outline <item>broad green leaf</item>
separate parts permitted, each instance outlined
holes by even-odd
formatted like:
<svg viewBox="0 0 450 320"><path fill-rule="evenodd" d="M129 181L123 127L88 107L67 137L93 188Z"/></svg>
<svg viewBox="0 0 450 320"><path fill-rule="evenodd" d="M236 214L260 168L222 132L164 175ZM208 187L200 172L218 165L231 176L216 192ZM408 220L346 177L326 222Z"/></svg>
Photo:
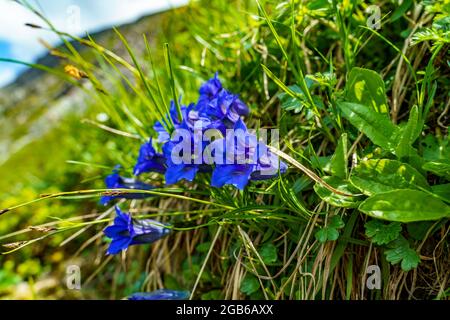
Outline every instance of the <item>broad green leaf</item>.
<svg viewBox="0 0 450 320"><path fill-rule="evenodd" d="M348 160L347 156L348 150L348 143L347 134L344 133L339 140L337 147L334 154L331 159L331 174L342 179L346 179L348 175Z"/></svg>
<svg viewBox="0 0 450 320"><path fill-rule="evenodd" d="M391 141L393 137L397 135L397 129L386 115L381 114L369 107L361 104L348 102L336 102L343 115L349 122L363 133L375 144L387 150L393 151L393 144Z"/></svg>
<svg viewBox="0 0 450 320"><path fill-rule="evenodd" d="M386 225L384 222L375 219L370 221L365 224L365 233L367 237L371 238L372 242L378 245L382 245L387 244L394 240L398 238L402 229L401 223L396 222L392 222Z"/></svg>
<svg viewBox="0 0 450 320"><path fill-rule="evenodd" d="M320 184L319 182L314 185L314 189L321 199L332 205L340 207L353 208L357 207L361 199L357 196L352 196L350 197L341 195L334 193ZM347 194L354 194L359 193L350 183L337 177L324 176L326 177L321 178L327 183L336 189L343 192Z"/></svg>
<svg viewBox="0 0 450 320"><path fill-rule="evenodd" d="M431 187L433 193L445 199L450 202L450 183L446 183L448 184L435 185Z"/></svg>
<svg viewBox="0 0 450 320"><path fill-rule="evenodd" d="M262 259L265 264L272 264L276 262L277 260L277 250L276 246L271 243L267 243L263 245L260 250L259 253Z"/></svg>
<svg viewBox="0 0 450 320"><path fill-rule="evenodd" d="M372 109L380 113L389 113L386 95L385 85L380 75L376 72L372 70L355 67L350 71L345 90L345 100L351 102L363 105Z"/></svg>
<svg viewBox="0 0 450 320"><path fill-rule="evenodd" d="M424 177L415 169L411 166L396 160L382 159L373 159L369 160L363 161L353 170L350 180L353 185L367 195L373 195L379 193L400 189L415 189L422 188L430 190L430 187Z"/></svg>
<svg viewBox="0 0 450 320"><path fill-rule="evenodd" d="M412 145L417 138L417 134L420 134L419 125L419 116L418 107L414 106L410 112L409 119L405 127L401 131L398 138L398 143L395 150L396 155L400 158L408 156L414 153L414 148L413 150Z"/></svg>
<svg viewBox="0 0 450 320"><path fill-rule="evenodd" d="M450 164L449 162L439 161L432 161L424 164L422 167L425 170L433 173L439 176L445 177L450 180Z"/></svg>
<svg viewBox="0 0 450 320"><path fill-rule="evenodd" d="M255 276L249 274L248 273L242 281L240 287L240 291L245 294L248 295L250 295L257 291L260 287L260 284L258 280Z"/></svg>
<svg viewBox="0 0 450 320"><path fill-rule="evenodd" d="M440 200L422 191L406 189L401 189L377 194L367 199L359 205L359 210L370 216L384 220L402 222L408 222L432 220L436 220L450 217L450 207Z"/></svg>

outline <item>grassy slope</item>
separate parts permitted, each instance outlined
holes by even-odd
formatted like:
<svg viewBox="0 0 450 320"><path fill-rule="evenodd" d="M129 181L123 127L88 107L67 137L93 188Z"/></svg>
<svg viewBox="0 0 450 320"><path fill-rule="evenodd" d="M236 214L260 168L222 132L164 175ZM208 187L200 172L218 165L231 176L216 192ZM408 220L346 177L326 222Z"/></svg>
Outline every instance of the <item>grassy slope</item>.
<svg viewBox="0 0 450 320"><path fill-rule="evenodd" d="M128 251L126 259L102 257L106 244L98 235L104 225L92 227L61 253L66 259L76 253L76 247L92 236L94 243L77 256L87 277L80 297L120 298L134 291L146 291L161 287L180 289L192 288L207 257L195 296L199 298L341 298L408 298L410 288L421 287L415 291L418 297L427 298L442 294L449 280L439 275L446 271L446 259L424 260L417 271L402 272L398 266L392 267L385 261L382 248L372 247L364 235L363 223L368 219L356 211L334 207L322 201L312 190L312 183L298 171L292 171L269 190L269 184L255 184L242 194L230 188L223 190L210 189L202 178L194 185L180 184L187 196L199 196L194 189L210 191L214 202L244 208L251 206L255 209L238 212L229 212L174 199L155 199L145 203L132 203L133 212L158 214L180 227L196 229L197 225L210 222L210 226L189 232L179 232L150 247L134 248ZM299 115L281 110L277 94L280 88L260 69L263 63L286 85L299 84L299 77L293 73L267 24L249 14L257 12L255 3L242 1L210 3L206 1L187 9L182 9L162 20L159 29L149 23L146 28L158 31L152 43L157 74L167 89L162 47L164 42L169 40L176 66L177 88L183 95L183 102L195 101L198 84L218 70L228 89L239 93L253 111L248 126L279 126L283 137L282 148L322 175L329 173L321 164L336 150L336 137L347 131L356 158L377 156L381 152L342 119L336 121L332 103L342 94L348 71L354 66L370 68L384 75L390 106L396 105L396 118L400 123L406 119L411 105L415 104L414 83L403 63L397 68L399 58L395 48L373 35L355 55L348 48L356 48L363 29L358 27L365 24L364 5L345 7L340 11L346 24L345 31L332 10L323 12L306 8L295 17L296 29L305 35L296 39L298 48L292 47L290 28L290 11L288 5L277 10L267 2L282 44L292 61L308 75L334 69L338 81L331 89L319 88L314 92L327 106L321 113L322 121L332 131L320 130L310 111L304 109ZM44 192L101 186L101 179L80 184L82 180L104 175L107 171L93 167L81 168L67 165L64 161L70 159L111 166L119 162L129 170L139 145L138 141L118 137L94 128L83 126L75 119L71 118L41 140L18 153L2 169L6 178L2 188L13 190L4 201L9 205ZM144 98L121 91L121 85L107 80L109 76L103 78L111 98L105 106L90 99L87 117L93 120L99 111L110 113L109 126L144 137L151 134L149 127L157 115ZM89 213L95 205L91 202L52 202L55 207L43 204L22 209L9 219L4 232L31 224L27 217L34 216L33 210L41 210L33 222L46 221L59 210L65 215L74 216ZM446 138L436 121L443 110L448 88L446 68L434 77L439 85L424 133ZM346 223L342 238L337 242L320 243L313 238L318 225L323 225L333 215L341 215ZM16 262L15 271L21 263L28 263L30 254L39 258L42 266L50 264L52 254L41 252L53 247L64 238L59 236L49 243L41 243L6 259ZM445 225L423 242L421 255L428 258L437 252L441 257L449 253L444 242L449 227ZM401 49L404 45L404 35L417 24L402 18L384 26L381 33ZM364 288L365 266L374 263L381 264L385 286L382 291L369 292ZM430 58L426 44L405 49L416 70L423 70ZM140 126L124 113L123 109L114 105L114 101L125 102L134 115L144 123ZM23 278L42 276L44 269L39 269L21 273ZM119 76L110 70L94 67L95 74L106 74L116 80ZM127 56L116 37L107 45ZM430 21L425 13L416 10L412 21ZM54 262L56 277L63 272L61 259ZM30 193L23 196L23 180L30 182ZM132 40L137 52L142 53L142 41ZM436 183L444 180L429 174L429 181ZM208 250L218 234L212 255L208 257ZM263 255L268 268L262 265L256 252ZM312 219L304 219L305 211L314 212ZM131 27L124 37L130 38L134 31ZM147 63L143 63L146 73L151 75ZM53 294L64 296L66 292L62 290ZM160 177L147 177L160 183ZM218 228L215 221L221 221L222 229ZM269 204L278 209L271 212ZM411 241L417 247L421 241Z"/></svg>

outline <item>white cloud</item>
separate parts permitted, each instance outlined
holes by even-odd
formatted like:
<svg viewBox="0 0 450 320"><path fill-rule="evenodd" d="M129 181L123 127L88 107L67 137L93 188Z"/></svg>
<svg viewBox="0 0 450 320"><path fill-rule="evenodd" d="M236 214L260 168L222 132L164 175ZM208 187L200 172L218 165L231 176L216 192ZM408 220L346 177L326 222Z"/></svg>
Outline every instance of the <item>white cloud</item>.
<svg viewBox="0 0 450 320"><path fill-rule="evenodd" d="M0 84L7 84L13 81L16 75L16 73L14 69L10 68L0 68Z"/></svg>
<svg viewBox="0 0 450 320"><path fill-rule="evenodd" d="M146 14L164 10L170 7L175 7L186 4L189 0L61 0L57 1L51 0L32 1L28 0L32 4L38 3L40 9L45 15L59 30L73 33L74 31L83 35L86 31L91 32L114 25L118 25L131 22ZM58 43L58 38L46 30L33 29L25 26L25 22L43 25L42 21L31 12L20 5L10 0L0 0L0 40L9 43L10 57L20 60L33 61L46 50L36 41L41 38L52 44ZM0 76L0 88L5 82L1 79L7 79L16 68L3 66ZM6 53L0 51L0 57Z"/></svg>

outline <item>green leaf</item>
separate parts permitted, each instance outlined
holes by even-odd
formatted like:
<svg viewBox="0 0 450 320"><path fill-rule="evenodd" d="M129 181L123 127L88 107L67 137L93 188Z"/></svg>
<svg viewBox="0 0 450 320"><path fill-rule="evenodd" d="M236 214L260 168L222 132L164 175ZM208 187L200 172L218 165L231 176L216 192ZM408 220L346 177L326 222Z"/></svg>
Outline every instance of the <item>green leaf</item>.
<svg viewBox="0 0 450 320"><path fill-rule="evenodd" d="M290 89L289 93L285 92L281 92L281 93L277 95L280 100L281 104L281 108L287 111L292 111L295 113L300 113L302 110L304 106L304 99L299 98L303 93L300 88L296 85L293 85L286 88ZM298 96L293 96L292 94L297 92Z"/></svg>
<svg viewBox="0 0 450 320"><path fill-rule="evenodd" d="M410 248L408 242L404 238L400 237L400 238L393 242L390 246L391 248L385 251L386 259L389 262L394 265L401 262L401 266L402 270L407 271L417 267L420 261L420 258L416 251Z"/></svg>
<svg viewBox="0 0 450 320"><path fill-rule="evenodd" d="M202 253L207 253L211 246L211 242L205 242L200 244L196 247L197 252Z"/></svg>
<svg viewBox="0 0 450 320"><path fill-rule="evenodd" d="M336 229L328 227L324 227L315 233L315 237L320 243L324 243L328 241L334 241L338 239L339 237L339 233Z"/></svg>
<svg viewBox="0 0 450 320"><path fill-rule="evenodd" d="M390 221L407 222L435 220L450 217L450 207L440 200L422 191L406 189L401 189L377 194L367 199L359 205L359 210L373 217Z"/></svg>
<svg viewBox="0 0 450 320"><path fill-rule="evenodd" d="M333 228L328 228L327 231L327 236L329 241L335 241L339 238L339 234L338 230L337 230Z"/></svg>
<svg viewBox="0 0 450 320"><path fill-rule="evenodd" d="M224 299L223 295L221 290L216 290L218 289L207 292L201 295L201 300L220 300Z"/></svg>
<svg viewBox="0 0 450 320"><path fill-rule="evenodd" d="M431 191L431 189L426 180L418 171L411 166L396 160L382 159L372 159L370 160L362 161L353 171L349 181L363 193L370 196L379 193L386 192L398 189L414 189L423 188Z"/></svg>
<svg viewBox="0 0 450 320"><path fill-rule="evenodd" d="M422 167L425 170L431 172L436 175L444 177L448 179L450 179L450 164L449 162L439 161L432 161L424 164Z"/></svg>
<svg viewBox="0 0 450 320"><path fill-rule="evenodd" d="M426 235L428 231L435 222L431 221L423 221L419 222L407 223L407 230L409 235L414 239L420 241L422 241Z"/></svg>
<svg viewBox="0 0 450 320"><path fill-rule="evenodd" d="M328 225L330 228L341 229L345 226L345 224L341 217L342 216L337 215L330 217L328 221Z"/></svg>
<svg viewBox="0 0 450 320"><path fill-rule="evenodd" d="M401 263L401 267L403 271L408 271L417 267L420 262L420 258L416 251L412 249L407 249L403 254L403 258Z"/></svg>
<svg viewBox="0 0 450 320"><path fill-rule="evenodd" d="M250 295L256 292L260 288L260 284L258 280L255 276L249 274L248 273L242 281L240 287L240 291L245 294L248 295Z"/></svg>
<svg viewBox="0 0 450 320"><path fill-rule="evenodd" d="M419 107L415 106L411 109L409 119L405 127L401 131L399 137L395 139L397 139L398 143L395 150L395 154L400 158L404 157L409 156L414 153L414 148L413 150L412 145L417 138L421 131L419 124L419 117L418 108Z"/></svg>
<svg viewBox="0 0 450 320"><path fill-rule="evenodd" d="M393 222L388 224L386 224L379 220L371 220L365 224L365 232L366 236L370 238L374 244L381 245L387 244L394 240L398 238L402 229L401 224L397 222Z"/></svg>
<svg viewBox="0 0 450 320"><path fill-rule="evenodd" d="M433 193L450 202L450 183L446 183L448 184L435 185L431 187Z"/></svg>
<svg viewBox="0 0 450 320"><path fill-rule="evenodd" d="M326 227L321 229L315 233L315 237L320 243L324 243L328 240L328 236L327 232L328 232Z"/></svg>
<svg viewBox="0 0 450 320"><path fill-rule="evenodd" d="M276 262L278 257L277 256L277 250L276 246L271 243L267 243L263 245L260 250L259 253L262 259L265 264L272 264Z"/></svg>
<svg viewBox="0 0 450 320"><path fill-rule="evenodd" d="M348 134L344 133L339 140L337 147L334 154L331 159L331 174L342 179L346 179L348 175L348 160L347 156L348 150L348 142L347 135Z"/></svg>
<svg viewBox="0 0 450 320"><path fill-rule="evenodd" d="M397 135L397 129L386 115L381 114L367 106L358 103L342 102L336 102L342 112L343 116L354 126L367 136L373 143L387 150L393 151L392 137Z"/></svg>
<svg viewBox="0 0 450 320"><path fill-rule="evenodd" d="M314 189L317 195L323 200L330 204L338 207L353 208L357 207L361 198L357 196L352 196L350 197L337 194L324 187L321 183L317 183L314 185ZM323 180L334 188L347 194L355 194L359 192L348 182L337 177L324 176L326 177L322 177Z"/></svg>
<svg viewBox="0 0 450 320"><path fill-rule="evenodd" d="M350 71L345 90L345 101L356 103L367 107L380 113L388 113L389 111L387 102L385 86L384 82L379 74L372 70L355 67Z"/></svg>
<svg viewBox="0 0 450 320"><path fill-rule="evenodd" d="M393 22L397 20L403 16L406 13L413 3L413 0L404 0L401 4L393 13L390 19L392 23Z"/></svg>
<svg viewBox="0 0 450 320"><path fill-rule="evenodd" d="M433 136L434 135L428 134L421 142L423 157L426 161L446 160L450 159L450 139L446 138L442 138Z"/></svg>

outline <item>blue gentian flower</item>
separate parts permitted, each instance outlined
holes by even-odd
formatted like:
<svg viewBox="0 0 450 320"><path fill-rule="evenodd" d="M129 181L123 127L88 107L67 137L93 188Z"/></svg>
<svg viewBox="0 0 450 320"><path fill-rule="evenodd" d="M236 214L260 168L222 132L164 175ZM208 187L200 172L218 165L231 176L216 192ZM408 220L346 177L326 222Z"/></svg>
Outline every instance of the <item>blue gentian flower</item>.
<svg viewBox="0 0 450 320"><path fill-rule="evenodd" d="M109 254L116 254L127 249L130 245L148 244L152 243L160 239L169 233L170 233L169 225L154 220L148 219L136 220L132 218L130 214L122 212L118 206L116 206L116 217L114 220L114 224L106 228L104 232L106 236L112 239L107 252Z"/></svg>
<svg viewBox="0 0 450 320"><path fill-rule="evenodd" d="M201 118L206 119L210 122L209 128L219 129L223 134L227 128L233 128L234 125L241 116L245 116L249 114L249 108L241 101L237 95L232 94L223 88L218 77L218 73L216 73L214 77L206 82L200 89L200 96L196 108L198 113Z"/></svg>
<svg viewBox="0 0 450 320"><path fill-rule="evenodd" d="M164 289L160 289L162 290L157 290L152 292L140 293L135 293L128 297L128 300L184 300L188 299L190 295L190 291L179 291Z"/></svg>
<svg viewBox="0 0 450 320"><path fill-rule="evenodd" d="M242 120L238 119L235 126L233 135L228 134L226 138L214 141L211 145L215 150L215 158L216 166L212 174L211 185L215 187L221 187L227 184L233 185L242 191L248 183L251 175L255 170L257 162L257 147L258 143L256 137L248 132L246 127Z"/></svg>
<svg viewBox="0 0 450 320"><path fill-rule="evenodd" d="M202 114L207 117L213 120L219 120L228 121L233 124L237 122L240 116L244 116L248 115L249 111L248 107L239 99L237 95L232 94L225 90L222 90L214 99L209 102L203 110Z"/></svg>
<svg viewBox="0 0 450 320"><path fill-rule="evenodd" d="M198 103L198 105L203 105L208 103L214 99L217 95L223 88L221 83L218 77L218 72L216 72L213 78L212 78L206 82L201 86L199 91L200 95Z"/></svg>
<svg viewBox="0 0 450 320"><path fill-rule="evenodd" d="M152 140L142 146L139 155L137 163L134 169L134 174L139 175L145 172L154 172L165 173L166 185L174 184L182 180L193 181L198 172L212 172L211 186L221 187L227 184L233 185L239 189L243 190L250 180L262 180L272 178L287 171L287 165L268 150L267 146L260 142L255 135L249 133L241 117L249 115L249 109L237 96L224 89L217 74L203 84L199 90L200 96L197 103L181 107L182 118L179 117L175 103L172 100L168 116L173 121L174 131L169 133L158 120L153 127L158 134L158 141L162 143L162 154L157 153L152 145ZM203 141L204 133L212 128L217 132L208 132L208 138L215 138L211 150L206 150L207 141ZM233 129L235 133L241 131L229 140L228 129ZM208 159L203 159L204 154Z"/></svg>
<svg viewBox="0 0 450 320"><path fill-rule="evenodd" d="M155 187L140 181L130 178L126 178L119 175L119 165L113 171L111 175L108 175L105 179L105 184L107 189L124 189L147 190L151 190L155 188ZM111 201L115 199L141 199L153 196L151 194L143 193L124 193L119 195L109 196L102 196L100 200L100 204L107 205Z"/></svg>
<svg viewBox="0 0 450 320"><path fill-rule="evenodd" d="M264 143L258 142L258 157L256 166L254 171L251 175L251 180L265 180L277 177L279 174L283 174L287 171L288 167L286 163L280 160L279 157L270 151Z"/></svg>
<svg viewBox="0 0 450 320"><path fill-rule="evenodd" d="M151 172L165 173L166 168L165 165L165 159L163 155L159 153L157 153L153 147L152 143L152 139L150 139L149 142L143 144L140 149L138 158L136 164L134 168L134 175L138 176L142 174L142 173Z"/></svg>
<svg viewBox="0 0 450 320"><path fill-rule="evenodd" d="M186 130L184 132L186 136L180 136L179 141L168 141L163 147L163 153L167 162L167 169L165 174L166 184L174 184L184 179L188 181L192 182L200 168L200 165L195 163L195 153L199 157L201 157L202 147L200 146L198 150L195 150L195 146L194 135L190 131ZM188 152L185 155L184 151Z"/></svg>
<svg viewBox="0 0 450 320"><path fill-rule="evenodd" d="M223 165L217 165L212 173L211 186L216 187L222 187L227 184L232 185L239 189L239 190L243 190L248 183L251 175L254 170L254 165L250 164L249 165L233 164L227 164Z"/></svg>
<svg viewBox="0 0 450 320"><path fill-rule="evenodd" d="M280 161L278 157L269 151L266 145L258 141L256 136L248 132L247 128L240 118L236 123L234 129L234 135L227 135L226 138L214 141L211 146L215 151L214 159L217 164L213 172L211 182L211 186L216 187L222 187L227 184L232 185L241 190L243 190L250 180L263 180L275 177L280 173L286 172L287 166L284 162Z"/></svg>

